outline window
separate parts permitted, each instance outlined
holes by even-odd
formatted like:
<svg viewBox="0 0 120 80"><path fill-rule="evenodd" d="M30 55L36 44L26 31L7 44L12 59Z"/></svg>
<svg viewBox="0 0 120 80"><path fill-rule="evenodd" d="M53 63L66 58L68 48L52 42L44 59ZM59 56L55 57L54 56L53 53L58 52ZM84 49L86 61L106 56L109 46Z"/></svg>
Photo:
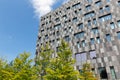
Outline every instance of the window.
<svg viewBox="0 0 120 80"><path fill-rule="evenodd" d="M120 28L120 20L118 21L117 22L117 23Z"/></svg>
<svg viewBox="0 0 120 80"><path fill-rule="evenodd" d="M80 8L79 11L80 15L82 12L82 10Z"/></svg>
<svg viewBox="0 0 120 80"><path fill-rule="evenodd" d="M58 18L56 18L55 21L58 22L61 20Z"/></svg>
<svg viewBox="0 0 120 80"><path fill-rule="evenodd" d="M84 33L83 31L75 34L73 35L77 38L83 38L84 36L85 31Z"/></svg>
<svg viewBox="0 0 120 80"><path fill-rule="evenodd" d="M104 12L103 8L100 8L100 13L104 13Z"/></svg>
<svg viewBox="0 0 120 80"><path fill-rule="evenodd" d="M76 13L74 14L78 14L77 10L73 11Z"/></svg>
<svg viewBox="0 0 120 80"><path fill-rule="evenodd" d="M69 42L70 41L70 37L68 36L66 36L64 37L65 41Z"/></svg>
<svg viewBox="0 0 120 80"><path fill-rule="evenodd" d="M111 35L109 34L106 35L106 39L109 43L111 40Z"/></svg>
<svg viewBox="0 0 120 80"><path fill-rule="evenodd" d="M42 29L41 32L44 32L44 29Z"/></svg>
<svg viewBox="0 0 120 80"><path fill-rule="evenodd" d="M70 28L69 26L69 32L73 31L72 30L71 26Z"/></svg>
<svg viewBox="0 0 120 80"><path fill-rule="evenodd" d="M110 0L106 0L106 2L110 2Z"/></svg>
<svg viewBox="0 0 120 80"><path fill-rule="evenodd" d="M120 6L120 1L118 1L118 6Z"/></svg>
<svg viewBox="0 0 120 80"><path fill-rule="evenodd" d="M45 39L48 39L48 35L45 35Z"/></svg>
<svg viewBox="0 0 120 80"><path fill-rule="evenodd" d="M94 17L95 15L94 11L84 14L84 17L87 18Z"/></svg>
<svg viewBox="0 0 120 80"><path fill-rule="evenodd" d="M84 47L86 46L85 41L84 39L81 43L81 46Z"/></svg>
<svg viewBox="0 0 120 80"><path fill-rule="evenodd" d="M91 4L92 0L87 0L89 4L90 2Z"/></svg>
<svg viewBox="0 0 120 80"><path fill-rule="evenodd" d="M108 79L107 73L105 67L100 67L98 68L100 75L101 79Z"/></svg>
<svg viewBox="0 0 120 80"><path fill-rule="evenodd" d="M116 28L115 27L115 25L113 21L112 23L110 23L111 30L112 29Z"/></svg>
<svg viewBox="0 0 120 80"><path fill-rule="evenodd" d="M109 20L113 19L112 18L112 15L110 14L109 14L99 17L99 21L102 22Z"/></svg>
<svg viewBox="0 0 120 80"><path fill-rule="evenodd" d="M110 66L111 76L112 74L112 79L116 79L116 74L113 66Z"/></svg>
<svg viewBox="0 0 120 80"><path fill-rule="evenodd" d="M92 28L91 32L95 34L99 33L98 30L97 26L96 28Z"/></svg>
<svg viewBox="0 0 120 80"><path fill-rule="evenodd" d="M97 23L96 19L93 19L93 24L96 25Z"/></svg>
<svg viewBox="0 0 120 80"><path fill-rule="evenodd" d="M61 27L61 24L58 24L53 27L56 29L57 29Z"/></svg>
<svg viewBox="0 0 120 80"><path fill-rule="evenodd" d="M60 32L58 30L56 34L57 34L58 37L60 34Z"/></svg>
<svg viewBox="0 0 120 80"><path fill-rule="evenodd" d="M71 8L69 7L65 8L68 10Z"/></svg>
<svg viewBox="0 0 120 80"><path fill-rule="evenodd" d="M80 7L80 3L76 3L78 4L75 4L71 7L75 8L79 8Z"/></svg>
<svg viewBox="0 0 120 80"><path fill-rule="evenodd" d="M109 6L105 6L105 11L109 12L110 11L110 7Z"/></svg>
<svg viewBox="0 0 120 80"><path fill-rule="evenodd" d="M88 23L88 27L91 26L91 21L89 19Z"/></svg>
<svg viewBox="0 0 120 80"><path fill-rule="evenodd" d="M67 19L67 15L63 15L63 19Z"/></svg>
<svg viewBox="0 0 120 80"><path fill-rule="evenodd" d="M87 5L89 6L86 6L86 9L87 11L91 9L91 5Z"/></svg>
<svg viewBox="0 0 120 80"><path fill-rule="evenodd" d="M76 26L80 29L83 29L83 23L81 23Z"/></svg>
<svg viewBox="0 0 120 80"><path fill-rule="evenodd" d="M93 38L90 39L90 40L92 46L95 42L95 39Z"/></svg>
<svg viewBox="0 0 120 80"><path fill-rule="evenodd" d="M76 22L77 22L77 17L74 17L76 18L72 18L74 19L71 21Z"/></svg>
<svg viewBox="0 0 120 80"><path fill-rule="evenodd" d="M87 54L84 52L82 53L78 53L75 55L76 59L77 64L78 63L82 63L86 62L87 58Z"/></svg>
<svg viewBox="0 0 120 80"><path fill-rule="evenodd" d="M92 59L96 59L96 51L90 51L90 58Z"/></svg>
<svg viewBox="0 0 120 80"><path fill-rule="evenodd" d="M100 5L101 7L102 2L101 1L97 1L96 3L95 1L95 5L99 7Z"/></svg>
<svg viewBox="0 0 120 80"><path fill-rule="evenodd" d="M80 48L80 42L77 42L77 47Z"/></svg>
<svg viewBox="0 0 120 80"><path fill-rule="evenodd" d="M101 42L100 39L100 37L97 37L96 40L98 44Z"/></svg>
<svg viewBox="0 0 120 80"><path fill-rule="evenodd" d="M55 42L55 40L52 40L51 43L54 44Z"/></svg>
<svg viewBox="0 0 120 80"><path fill-rule="evenodd" d="M117 36L119 40L120 38L120 32L117 32Z"/></svg>
<svg viewBox="0 0 120 80"><path fill-rule="evenodd" d="M41 41L41 37L38 36L38 41Z"/></svg>

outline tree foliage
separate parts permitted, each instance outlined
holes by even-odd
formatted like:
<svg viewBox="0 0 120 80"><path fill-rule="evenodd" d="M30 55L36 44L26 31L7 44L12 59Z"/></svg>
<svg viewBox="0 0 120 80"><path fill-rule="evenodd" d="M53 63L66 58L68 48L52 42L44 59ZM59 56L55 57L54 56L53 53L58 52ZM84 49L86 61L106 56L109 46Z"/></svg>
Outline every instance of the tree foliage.
<svg viewBox="0 0 120 80"><path fill-rule="evenodd" d="M40 50L41 50L39 54L37 55L36 60L36 66L39 72L40 78L42 80L43 80L43 76L46 75L46 69L50 63L51 56L53 52L50 48L49 44L46 44L44 48L44 46L41 46Z"/></svg>
<svg viewBox="0 0 120 80"><path fill-rule="evenodd" d="M36 67L32 65L33 61L32 59L29 59L30 54L28 53L22 53L24 54L20 54L16 59L15 57L15 61L14 59L10 64L8 64L4 61L1 59L0 61L0 65L3 65L1 66L0 67L0 80L37 80L37 76L38 78Z"/></svg>
<svg viewBox="0 0 120 80"><path fill-rule="evenodd" d="M1 57L0 62L0 80L80 80L98 80L93 76L93 72L92 74L90 64L87 63L83 65L83 67L80 72L74 69L75 60L72 57L72 52L68 44L62 40L58 50L59 51L55 53L50 47L48 43L47 45L41 47L40 50L40 52L36 57L35 67L33 64L33 62L34 60L29 58L30 56L30 54L29 53L25 53L21 54L12 61L13 62L8 63L3 59ZM55 54L58 56L54 57L51 55Z"/></svg>
<svg viewBox="0 0 120 80"><path fill-rule="evenodd" d="M98 80L94 75L92 71L91 72L91 67L89 63L85 63L84 65L83 63L83 68L81 70L80 75L80 79L83 80Z"/></svg>
<svg viewBox="0 0 120 80"><path fill-rule="evenodd" d="M62 41L60 46L59 47L57 54L57 57L53 58L50 59L50 63L46 69L46 75L44 76L44 80L78 80L79 72L76 70L74 70L74 62L75 62L73 58L72 57L72 53L70 49L68 44L66 42Z"/></svg>

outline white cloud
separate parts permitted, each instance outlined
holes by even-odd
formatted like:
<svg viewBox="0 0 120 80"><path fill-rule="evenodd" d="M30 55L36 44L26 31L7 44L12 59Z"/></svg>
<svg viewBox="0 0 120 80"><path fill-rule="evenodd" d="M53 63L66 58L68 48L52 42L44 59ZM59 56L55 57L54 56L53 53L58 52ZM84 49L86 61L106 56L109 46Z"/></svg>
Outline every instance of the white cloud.
<svg viewBox="0 0 120 80"><path fill-rule="evenodd" d="M63 0L63 4L67 3L67 2L71 0Z"/></svg>
<svg viewBox="0 0 120 80"><path fill-rule="evenodd" d="M57 0L31 0L32 2L33 8L35 9L35 13L40 19L40 16L42 16L51 11L52 9L53 4L54 5Z"/></svg>
<svg viewBox="0 0 120 80"><path fill-rule="evenodd" d="M31 0L33 7L35 10L36 17L37 15L39 18L44 15L51 11L54 4L58 2L59 1L61 0ZM69 1L70 0L62 0L63 4Z"/></svg>

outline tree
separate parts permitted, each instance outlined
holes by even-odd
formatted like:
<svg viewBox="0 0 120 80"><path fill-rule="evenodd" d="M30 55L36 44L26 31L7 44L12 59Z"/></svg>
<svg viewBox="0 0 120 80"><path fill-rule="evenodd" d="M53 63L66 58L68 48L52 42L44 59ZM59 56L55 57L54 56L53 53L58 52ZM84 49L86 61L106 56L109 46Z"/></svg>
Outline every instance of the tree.
<svg viewBox="0 0 120 80"><path fill-rule="evenodd" d="M49 43L44 46L41 46L40 50L41 50L36 57L36 66L39 72L40 79L43 80L43 76L46 75L46 69L50 63L51 56L53 52L50 48Z"/></svg>
<svg viewBox="0 0 120 80"><path fill-rule="evenodd" d="M89 63L85 63L84 65L83 63L83 68L81 70L80 75L80 79L83 80L97 80L97 79L94 75L91 70L91 67Z"/></svg>
<svg viewBox="0 0 120 80"><path fill-rule="evenodd" d="M0 77L0 80L37 80L38 75L37 72L36 67L32 65L33 61L33 59L29 59L30 54L28 53L22 53L24 54L20 54L16 59L15 57L15 61L14 59L10 64L6 64L2 66L1 70L0 70L2 74L2 77Z"/></svg>
<svg viewBox="0 0 120 80"><path fill-rule="evenodd" d="M79 72L76 70L74 70L74 62L75 62L73 58L72 57L72 53L70 49L68 44L62 40L61 43L61 45L60 45L57 53L57 57L56 58L52 58L50 59L50 63L46 69L46 75L44 76L44 80L78 80Z"/></svg>

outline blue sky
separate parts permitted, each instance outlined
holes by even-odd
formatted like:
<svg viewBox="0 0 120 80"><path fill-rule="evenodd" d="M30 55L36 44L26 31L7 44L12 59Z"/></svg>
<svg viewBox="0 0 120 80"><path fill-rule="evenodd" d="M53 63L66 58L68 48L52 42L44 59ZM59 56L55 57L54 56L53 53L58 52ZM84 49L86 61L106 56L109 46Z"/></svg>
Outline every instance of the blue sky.
<svg viewBox="0 0 120 80"><path fill-rule="evenodd" d="M35 12L37 9L38 8L39 10L39 7L36 8L34 4L33 2L32 4L32 0L4 0L0 0L0 57L4 57L5 58L9 61L13 60L18 54L24 52L24 51L29 52L32 54L32 59L35 55L35 50L37 37L39 25L39 18L40 16L45 14L46 13L42 13L42 10ZM59 0L49 5L46 6L48 6L51 8L48 12L51 10L56 8L62 4L64 0ZM39 1L41 1L40 3L43 1L41 0ZM44 1L46 0L42 0ZM34 1L36 0L33 0Z"/></svg>

